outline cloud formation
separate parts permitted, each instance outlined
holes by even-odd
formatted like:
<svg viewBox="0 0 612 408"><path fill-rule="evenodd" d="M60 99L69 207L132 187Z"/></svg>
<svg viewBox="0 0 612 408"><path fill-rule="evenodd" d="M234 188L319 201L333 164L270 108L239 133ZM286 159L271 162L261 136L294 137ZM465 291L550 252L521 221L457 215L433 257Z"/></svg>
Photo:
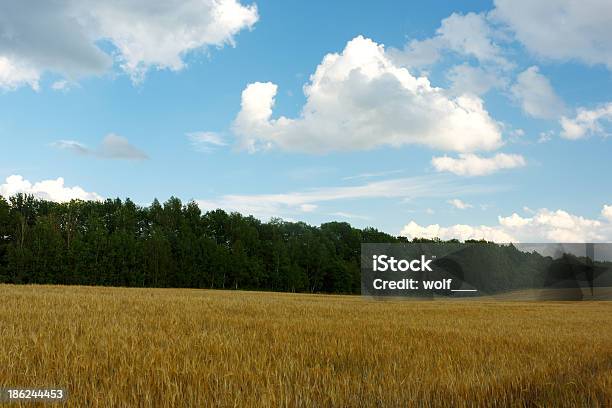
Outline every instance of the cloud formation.
<svg viewBox="0 0 612 408"><path fill-rule="evenodd" d="M233 129L239 140L239 145L251 151L276 147L292 151L320 152L369 149L380 146L396 146L418 144L441 150L464 152L496 149L502 144L500 128L484 108L482 100L474 95L464 95L454 98L441 88L433 87L426 77L413 77L408 70L397 65L389 58L383 46L359 35L348 43L342 53L326 55L304 88L306 102L297 118L280 117L276 119L272 118L277 86L271 82L249 84L242 93L241 110L234 121Z"/></svg>
<svg viewBox="0 0 612 408"><path fill-rule="evenodd" d="M455 95L470 94L481 95L485 94L494 88L506 88L508 81L494 69L473 66L466 64L461 64L453 67L446 73L446 77L451 83L450 92Z"/></svg>
<svg viewBox="0 0 612 408"><path fill-rule="evenodd" d="M431 162L436 171L441 172L449 172L461 176L482 176L491 174L503 169L510 169L526 166L526 161L522 155L499 153L491 157L481 157L475 154L459 154L459 158L454 158L447 156L433 157Z"/></svg>
<svg viewBox="0 0 612 408"><path fill-rule="evenodd" d="M37 90L41 76L46 72L51 72L70 79L77 79L84 76L104 74L116 61L135 82L141 81L150 68L180 70L185 66L184 57L189 52L211 46L221 47L226 44L234 44L234 37L240 30L252 28L258 18L256 5L245 6L234 0L189 0L149 1L131 0L102 2L90 0L77 1L69 0L58 0L51 2L37 2L34 6L29 2L15 2L9 1L0 3L0 87L11 90L26 84ZM112 55L103 52L99 46L101 42L109 43L115 50Z"/></svg>
<svg viewBox="0 0 612 408"><path fill-rule="evenodd" d="M44 180L39 182L33 183L25 179L19 175L12 175L7 177L4 184L0 184L0 195L6 197L10 197L19 193L33 195L39 198L56 202L66 202L73 199L86 200L92 200L99 201L103 199L100 195L94 192L88 192L79 186L69 187L65 186L65 180L60 177L54 180Z"/></svg>
<svg viewBox="0 0 612 408"><path fill-rule="evenodd" d="M472 205L463 201L459 199L455 198L448 201L448 203L452 206L457 209L463 210L468 209L473 207Z"/></svg>
<svg viewBox="0 0 612 408"><path fill-rule="evenodd" d="M484 239L488 241L501 242L515 242L514 238L498 228L482 225L478 226L474 226L463 224L458 224L447 227L443 227L438 224L433 224L426 226L422 226L413 221L411 221L404 226L399 235L409 239L418 238L424 238L428 239L439 238L444 240L455 239L462 241L469 239Z"/></svg>
<svg viewBox="0 0 612 408"><path fill-rule="evenodd" d="M515 37L534 55L545 60L554 60L561 61L576 60L590 65L603 64L612 70L612 41L612 2L605 0L585 0L581 1L565 0L495 0L495 8L490 14L491 19L503 23L513 32Z"/></svg>
<svg viewBox="0 0 612 408"><path fill-rule="evenodd" d="M604 206L601 213L603 217L607 219L608 221L612 222L612 205L604 205Z"/></svg>
<svg viewBox="0 0 612 408"><path fill-rule="evenodd" d="M599 108L591 110L583 108L579 108L574 118L561 117L560 124L562 128L561 136L567 139L576 140L591 135L608 136L610 133L609 128L612 123L612 101Z"/></svg>
<svg viewBox="0 0 612 408"><path fill-rule="evenodd" d="M147 154L134 146L124 137L111 133L104 137L100 146L94 149L89 148L85 145L79 142L71 140L61 140L51 144L57 148L70 151L82 155L91 155L99 158L110 159L135 160L145 160L149 158Z"/></svg>
<svg viewBox="0 0 612 408"><path fill-rule="evenodd" d="M422 40L413 40L406 45L403 50L392 49L390 54L397 63L408 67L420 67L430 65L438 61L444 52L451 52L466 57L473 57L481 63L490 64L507 68L512 66L503 55L502 49L495 41L496 34L488 22L485 15L471 12L466 14L454 13L441 21L441 25L436 31L436 36Z"/></svg>
<svg viewBox="0 0 612 408"><path fill-rule="evenodd" d="M446 240L455 238L460 240L473 239L484 239L497 242L604 242L612 240L612 207L606 205L602 211L603 220L585 218L560 209L553 212L545 208L530 212L530 216L524 217L516 213L506 217L498 216L498 225L491 226L483 225L476 226L461 224L444 227L437 224L422 226L413 221L404 226L400 234L409 238L440 238Z"/></svg>
<svg viewBox="0 0 612 408"><path fill-rule="evenodd" d="M220 147L226 146L227 144L220 135L214 132L192 132L186 134L193 148L198 151L207 153L212 151Z"/></svg>
<svg viewBox="0 0 612 408"><path fill-rule="evenodd" d="M531 66L517 76L516 82L511 88L512 95L521 105L524 112L532 117L544 119L556 119L560 117L565 110L564 104L560 97L556 94L548 78L541 74L537 66Z"/></svg>

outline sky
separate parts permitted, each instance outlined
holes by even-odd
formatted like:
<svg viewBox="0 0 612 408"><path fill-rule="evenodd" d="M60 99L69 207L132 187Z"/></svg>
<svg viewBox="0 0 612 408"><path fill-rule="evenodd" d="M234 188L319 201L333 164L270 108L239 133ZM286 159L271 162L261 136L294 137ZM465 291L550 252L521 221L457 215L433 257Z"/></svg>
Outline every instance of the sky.
<svg viewBox="0 0 612 408"><path fill-rule="evenodd" d="M371 226L394 235L524 242L612 242L612 177L612 3L607 0L530 0L404 2L308 1L167 0L163 1L122 0L106 2L59 0L52 2L1 2L0 7L0 195L7 196L21 192L52 200L128 198L143 206L173 196L198 202L203 211L221 208L266 220L275 217L317 225L330 221L346 221L357 227Z"/></svg>

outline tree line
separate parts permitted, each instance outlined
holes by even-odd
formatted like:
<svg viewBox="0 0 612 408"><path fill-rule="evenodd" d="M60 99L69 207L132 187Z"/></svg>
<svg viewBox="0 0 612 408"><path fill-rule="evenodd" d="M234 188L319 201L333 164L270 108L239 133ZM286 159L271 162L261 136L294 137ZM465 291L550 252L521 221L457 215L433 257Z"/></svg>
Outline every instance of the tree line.
<svg viewBox="0 0 612 408"><path fill-rule="evenodd" d="M289 222L278 219L263 222L251 216L217 210L203 213L195 202L184 203L174 197L162 204L156 200L148 207L139 206L130 200L80 201L57 203L22 194L7 199L0 196L0 282L11 283L64 284L146 287L224 288L299 292L360 293L360 243L365 242L400 242L406 240L371 228L357 229L344 222L329 222L317 227L300 222Z"/></svg>
<svg viewBox="0 0 612 408"><path fill-rule="evenodd" d="M156 200L148 207L137 205L129 199L123 200L52 202L21 193L7 199L0 196L0 283L94 285L141 287L217 288L319 293L361 293L361 243L392 243L409 242L403 237L395 237L372 228L358 229L345 222L329 222L316 227L300 222L289 222L276 218L266 222L234 212L228 213L219 209L203 213L195 202L184 203L174 197L162 204ZM441 250L450 254L440 258L458 262L462 267L461 277L484 292L491 293L523 288L556 285L575 286L578 279L595 280L599 286L612 286L612 263L596 263L570 256L557 260L534 253L524 253L511 246L498 245L492 242L468 240L463 244L456 240L444 241L446 246L437 246L439 239L413 239L412 251L434 254ZM471 246L475 241L482 245Z"/></svg>

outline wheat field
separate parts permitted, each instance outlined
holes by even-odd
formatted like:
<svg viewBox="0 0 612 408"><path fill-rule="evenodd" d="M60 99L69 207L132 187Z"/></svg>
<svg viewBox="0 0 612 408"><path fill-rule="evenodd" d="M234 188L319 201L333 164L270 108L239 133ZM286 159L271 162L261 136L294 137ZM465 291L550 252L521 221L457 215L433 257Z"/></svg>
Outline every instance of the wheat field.
<svg viewBox="0 0 612 408"><path fill-rule="evenodd" d="M170 407L329 406L347 407L376 406L612 406L612 302L561 302L439 301L376 301L359 297L177 289L144 289L0 285L0 387L62 387L68 390L67 406L121 407L142 406Z"/></svg>

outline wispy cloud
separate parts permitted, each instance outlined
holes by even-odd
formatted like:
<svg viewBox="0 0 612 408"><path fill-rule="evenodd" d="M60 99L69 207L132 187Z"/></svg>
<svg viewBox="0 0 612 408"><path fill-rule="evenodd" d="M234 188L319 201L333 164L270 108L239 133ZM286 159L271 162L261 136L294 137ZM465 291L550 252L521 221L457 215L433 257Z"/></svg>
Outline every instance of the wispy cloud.
<svg viewBox="0 0 612 408"><path fill-rule="evenodd" d="M294 216L312 208L303 205L319 205L326 202L345 201L360 199L404 199L408 198L413 199L427 197L446 197L456 195L487 193L508 189L503 186L489 186L473 184L461 184L445 176L434 176L399 178L366 183L354 186L323 187L301 191L295 191L283 193L243 195L224 195L217 198L196 200L203 210L210 210L218 208L249 214L262 218Z"/></svg>
<svg viewBox="0 0 612 408"><path fill-rule="evenodd" d="M227 144L224 140L218 133L202 131L203 132L192 132L186 134L193 148L198 151L207 153L212 151L220 147L226 146Z"/></svg>
<svg viewBox="0 0 612 408"><path fill-rule="evenodd" d="M111 133L106 136L98 148L88 148L85 144L72 140L59 140L51 145L59 149L67 150L80 155L89 155L105 159L140 160L145 160L149 158L146 153L129 143L127 139L121 136Z"/></svg>
<svg viewBox="0 0 612 408"><path fill-rule="evenodd" d="M402 173L406 171L405 169L396 169L398 170L394 170L375 172L363 173L351 176L343 177L343 180L348 180L361 179L381 177L397 174Z"/></svg>

